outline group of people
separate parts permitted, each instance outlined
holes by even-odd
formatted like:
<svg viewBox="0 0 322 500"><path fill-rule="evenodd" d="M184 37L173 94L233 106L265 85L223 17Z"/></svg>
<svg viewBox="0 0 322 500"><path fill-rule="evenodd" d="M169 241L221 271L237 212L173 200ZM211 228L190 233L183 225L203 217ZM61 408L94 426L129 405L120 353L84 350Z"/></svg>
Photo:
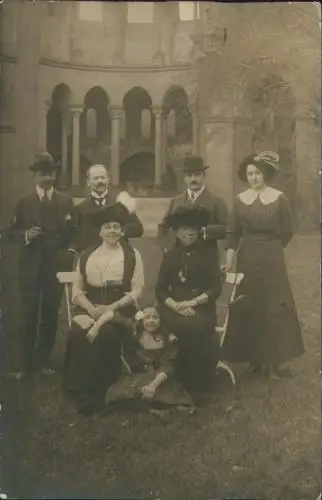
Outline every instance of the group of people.
<svg viewBox="0 0 322 500"><path fill-rule="evenodd" d="M283 193L269 185L278 170L278 154L265 152L245 158L238 168L238 176L250 186L238 195L228 216L225 202L210 193L206 186L206 166L199 156L191 156L184 159L183 170L186 191L170 201L168 210L158 228L158 239L163 253L155 288L155 301L140 308L139 304L144 288L144 267L140 253L130 244L130 239L143 236L144 229L135 212L135 201L125 192L115 193L110 186L108 169L100 164L89 167L87 179L90 196L75 207L71 198L54 188L58 166L47 152L39 154L31 168L35 176L35 191L18 202L8 234L10 238L21 240L21 291L25 317L24 352L24 370L17 375L28 379L40 371L43 375L54 373L50 359L55 340L62 288L55 275L60 271L76 269L72 288L73 318L66 345L63 373L63 389L76 404L80 412L90 414L116 401L136 400L155 409L169 407L191 410L201 394L212 394L216 381L216 368L220 358L232 363L246 362L254 373L264 372L275 378L293 375L286 363L304 352L301 330L287 274L283 251L293 235L292 216L288 201ZM221 347L216 327L216 300L221 294L225 273L234 270L244 275L234 300L229 306L229 319L224 342ZM218 240L225 244L225 260L220 262Z"/></svg>

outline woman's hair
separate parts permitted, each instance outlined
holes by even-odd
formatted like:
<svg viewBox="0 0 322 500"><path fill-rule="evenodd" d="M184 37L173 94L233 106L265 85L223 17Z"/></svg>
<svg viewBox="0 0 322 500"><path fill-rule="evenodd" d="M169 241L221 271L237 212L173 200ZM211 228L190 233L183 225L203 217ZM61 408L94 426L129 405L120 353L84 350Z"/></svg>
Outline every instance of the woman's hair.
<svg viewBox="0 0 322 500"><path fill-rule="evenodd" d="M260 170L263 174L265 183L271 181L278 171L279 155L272 151L265 151L257 155L248 156L239 164L238 171L238 176L242 181L247 182L247 168L249 165L253 165Z"/></svg>
<svg viewBox="0 0 322 500"><path fill-rule="evenodd" d="M159 308L157 305L147 305L142 309L142 313L145 309L154 309L158 314L160 318L160 321L159 332L162 336L165 341L168 341L169 335L166 330L164 326L164 321L163 323ZM143 325L144 318L140 318L140 319L136 321L134 330L136 338L139 340L144 331L144 323Z"/></svg>
<svg viewBox="0 0 322 500"><path fill-rule="evenodd" d="M263 162L250 161L247 165L245 169L245 179L247 182L247 168L249 165L253 165L261 171L263 175L264 179L266 183L271 181L274 177L276 173L267 163Z"/></svg>

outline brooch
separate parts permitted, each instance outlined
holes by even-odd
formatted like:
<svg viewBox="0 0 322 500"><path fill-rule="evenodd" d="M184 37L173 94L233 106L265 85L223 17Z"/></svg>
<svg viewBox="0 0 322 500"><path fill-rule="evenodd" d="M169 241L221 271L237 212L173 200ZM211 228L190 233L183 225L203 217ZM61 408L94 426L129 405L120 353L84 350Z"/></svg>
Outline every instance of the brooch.
<svg viewBox="0 0 322 500"><path fill-rule="evenodd" d="M70 214L66 214L65 216L65 220L68 221L72 219L70 218L72 218Z"/></svg>
<svg viewBox="0 0 322 500"><path fill-rule="evenodd" d="M179 275L178 275L180 280L182 283L186 282L186 277L184 275L182 269L179 273Z"/></svg>

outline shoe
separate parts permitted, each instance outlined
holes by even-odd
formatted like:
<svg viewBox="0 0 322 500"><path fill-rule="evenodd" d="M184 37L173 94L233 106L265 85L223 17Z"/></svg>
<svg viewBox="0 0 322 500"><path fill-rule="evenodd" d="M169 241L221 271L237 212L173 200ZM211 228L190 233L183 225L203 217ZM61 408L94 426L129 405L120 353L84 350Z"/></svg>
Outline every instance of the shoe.
<svg viewBox="0 0 322 500"><path fill-rule="evenodd" d="M52 369L48 367L42 367L40 371L42 375L49 376L55 375L56 374L55 370Z"/></svg>
<svg viewBox="0 0 322 500"><path fill-rule="evenodd" d="M277 367L272 367L272 370L277 377L280 378L293 378L294 376L294 375L290 368L286 366L275 366Z"/></svg>
<svg viewBox="0 0 322 500"><path fill-rule="evenodd" d="M260 374L263 373L263 366L261 364L257 363L250 363L247 370L250 373L256 374Z"/></svg>
<svg viewBox="0 0 322 500"><path fill-rule="evenodd" d="M189 414L194 414L196 411L196 409L193 405L192 407L187 405L176 405L175 408L177 411Z"/></svg>
<svg viewBox="0 0 322 500"><path fill-rule="evenodd" d="M33 375L33 373L28 373L24 371L20 371L16 372L10 372L6 374L6 377L9 378L19 381L28 380L32 379Z"/></svg>
<svg viewBox="0 0 322 500"><path fill-rule="evenodd" d="M78 404L78 406L77 410L79 414L88 417L93 416L101 412L102 410L102 406L98 404L95 404L87 402L83 402Z"/></svg>

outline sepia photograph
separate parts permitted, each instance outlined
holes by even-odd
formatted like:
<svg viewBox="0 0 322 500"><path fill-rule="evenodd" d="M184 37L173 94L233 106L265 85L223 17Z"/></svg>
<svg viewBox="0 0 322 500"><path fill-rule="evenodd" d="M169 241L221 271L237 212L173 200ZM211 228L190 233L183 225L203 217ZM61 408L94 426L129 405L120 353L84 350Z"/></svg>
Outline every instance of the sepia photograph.
<svg viewBox="0 0 322 500"><path fill-rule="evenodd" d="M0 499L279 500L321 500L321 44L321 7L319 2L140 1L1 0L0 9Z"/></svg>

